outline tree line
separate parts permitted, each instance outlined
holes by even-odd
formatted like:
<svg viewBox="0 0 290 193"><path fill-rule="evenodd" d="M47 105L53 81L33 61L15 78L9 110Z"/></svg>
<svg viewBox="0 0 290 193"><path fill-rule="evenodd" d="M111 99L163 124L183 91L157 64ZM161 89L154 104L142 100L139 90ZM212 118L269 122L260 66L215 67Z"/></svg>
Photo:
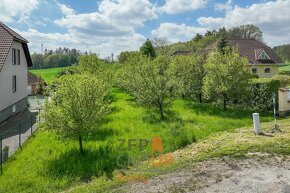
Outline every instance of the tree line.
<svg viewBox="0 0 290 193"><path fill-rule="evenodd" d="M286 45L277 46L273 48L276 53L286 62L289 63L290 61L290 44Z"/></svg>
<svg viewBox="0 0 290 193"><path fill-rule="evenodd" d="M47 49L44 50L44 54L39 54L35 53L31 55L33 65L32 69L50 68L54 68L70 66L77 63L77 61L80 55L86 54L88 53L82 53L79 51L75 49L71 49L67 48L63 47L65 48L59 48L55 50L51 50Z"/></svg>
<svg viewBox="0 0 290 193"><path fill-rule="evenodd" d="M171 44L166 38L154 38L151 40L148 39L140 49L139 51L129 51L121 52L118 57L119 63L125 63L128 58L132 56L137 55L143 52L150 53L151 57L159 54L166 55L170 55L176 51L191 51L197 54L203 53L207 47L221 39L227 40L230 39L254 39L258 41L263 42L263 33L258 27L254 25L248 24L249 25L244 25L237 27L232 28L227 30L224 26L218 30L209 30L203 35L197 33L190 41L184 42L179 42Z"/></svg>

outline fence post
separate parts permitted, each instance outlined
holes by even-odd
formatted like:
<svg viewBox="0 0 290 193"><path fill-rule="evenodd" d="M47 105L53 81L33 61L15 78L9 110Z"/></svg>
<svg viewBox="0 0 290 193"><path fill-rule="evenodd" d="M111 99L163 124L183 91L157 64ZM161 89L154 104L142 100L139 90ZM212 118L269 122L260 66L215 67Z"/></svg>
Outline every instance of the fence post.
<svg viewBox="0 0 290 193"><path fill-rule="evenodd" d="M41 119L40 121L40 115L41 111L39 107L38 119L39 118L38 122L40 123Z"/></svg>
<svg viewBox="0 0 290 193"><path fill-rule="evenodd" d="M3 164L2 166L3 162L3 158L2 145L2 134L0 137L0 159L1 171L1 175L3 175Z"/></svg>
<svg viewBox="0 0 290 193"><path fill-rule="evenodd" d="M22 149L21 144L21 124L19 124L19 145L20 149Z"/></svg>
<svg viewBox="0 0 290 193"><path fill-rule="evenodd" d="M31 136L33 133L33 116L31 114L31 120L30 118L31 124Z"/></svg>

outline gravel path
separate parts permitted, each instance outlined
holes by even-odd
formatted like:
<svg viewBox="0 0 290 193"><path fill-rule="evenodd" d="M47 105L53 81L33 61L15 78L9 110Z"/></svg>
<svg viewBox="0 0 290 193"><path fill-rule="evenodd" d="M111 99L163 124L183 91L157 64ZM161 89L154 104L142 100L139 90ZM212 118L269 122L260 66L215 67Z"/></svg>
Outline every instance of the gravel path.
<svg viewBox="0 0 290 193"><path fill-rule="evenodd" d="M206 193L290 193L290 158L274 157L270 157L263 155L263 159L261 159L260 155L255 155L256 158L251 158L240 161L234 160L227 158L207 160L207 161L195 164L181 171L164 175L150 180L147 184L141 183L132 184L115 190L115 192L181 192Z"/></svg>

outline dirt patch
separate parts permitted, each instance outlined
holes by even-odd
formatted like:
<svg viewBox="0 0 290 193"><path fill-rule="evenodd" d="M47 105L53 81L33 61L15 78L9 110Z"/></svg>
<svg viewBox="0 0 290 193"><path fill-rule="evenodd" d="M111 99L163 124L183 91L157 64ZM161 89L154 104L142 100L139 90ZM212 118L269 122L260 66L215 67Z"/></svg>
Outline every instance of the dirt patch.
<svg viewBox="0 0 290 193"><path fill-rule="evenodd" d="M133 192L184 192L207 193L214 193L218 192L227 193L235 192L249 193L247 192L256 193L290 193L290 157L269 157L266 155L262 155L263 159L258 153L252 153L250 158L243 160L238 160L230 159L226 157L217 159L212 159L202 162L194 164L180 171L168 174L151 179L146 184L142 183L131 184L114 191Z"/></svg>

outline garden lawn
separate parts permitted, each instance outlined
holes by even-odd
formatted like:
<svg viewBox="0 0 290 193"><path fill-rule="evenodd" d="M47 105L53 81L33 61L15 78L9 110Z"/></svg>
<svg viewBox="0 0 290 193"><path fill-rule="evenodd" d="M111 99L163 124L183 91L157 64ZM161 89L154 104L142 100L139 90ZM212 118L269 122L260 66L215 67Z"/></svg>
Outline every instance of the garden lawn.
<svg viewBox="0 0 290 193"><path fill-rule="evenodd" d="M66 69L68 67L61 67L59 68L52 68L48 69L34 70L28 70L31 72L37 75L42 77L45 81L48 85L52 84L56 77L59 72L61 72L61 71Z"/></svg>
<svg viewBox="0 0 290 193"><path fill-rule="evenodd" d="M80 156L78 150L78 142L69 140L64 142L57 138L56 134L50 131L44 131L40 130L24 144L23 149L15 153L4 165L4 175L0 177L0 192L55 192L64 191L76 188L84 183L93 182L96 184L100 184L100 188L110 185L111 181L106 178L114 178L117 169L125 169L129 159L134 167L139 161L151 157L151 149L150 145L140 151L137 142L134 140L135 147L130 150L128 150L128 139L150 139L155 136L160 136L163 140L163 152L170 152L183 147L190 143L197 142L208 139L215 134L226 131L233 132L236 128L240 128L245 126L250 127L252 123L252 112L246 111L240 111L228 110L226 113L219 108L206 104L202 104L190 103L180 99L176 100L170 112L167 112L166 120L160 121L158 113L153 112L146 109L135 104L130 96L117 88L114 88L112 92L112 112L105 121L102 127L84 142L85 153L85 157ZM118 139L126 139L126 144L123 148L127 149L122 151L118 149L119 143ZM261 114L262 121L269 121L272 117ZM115 164L117 159L119 164Z"/></svg>

